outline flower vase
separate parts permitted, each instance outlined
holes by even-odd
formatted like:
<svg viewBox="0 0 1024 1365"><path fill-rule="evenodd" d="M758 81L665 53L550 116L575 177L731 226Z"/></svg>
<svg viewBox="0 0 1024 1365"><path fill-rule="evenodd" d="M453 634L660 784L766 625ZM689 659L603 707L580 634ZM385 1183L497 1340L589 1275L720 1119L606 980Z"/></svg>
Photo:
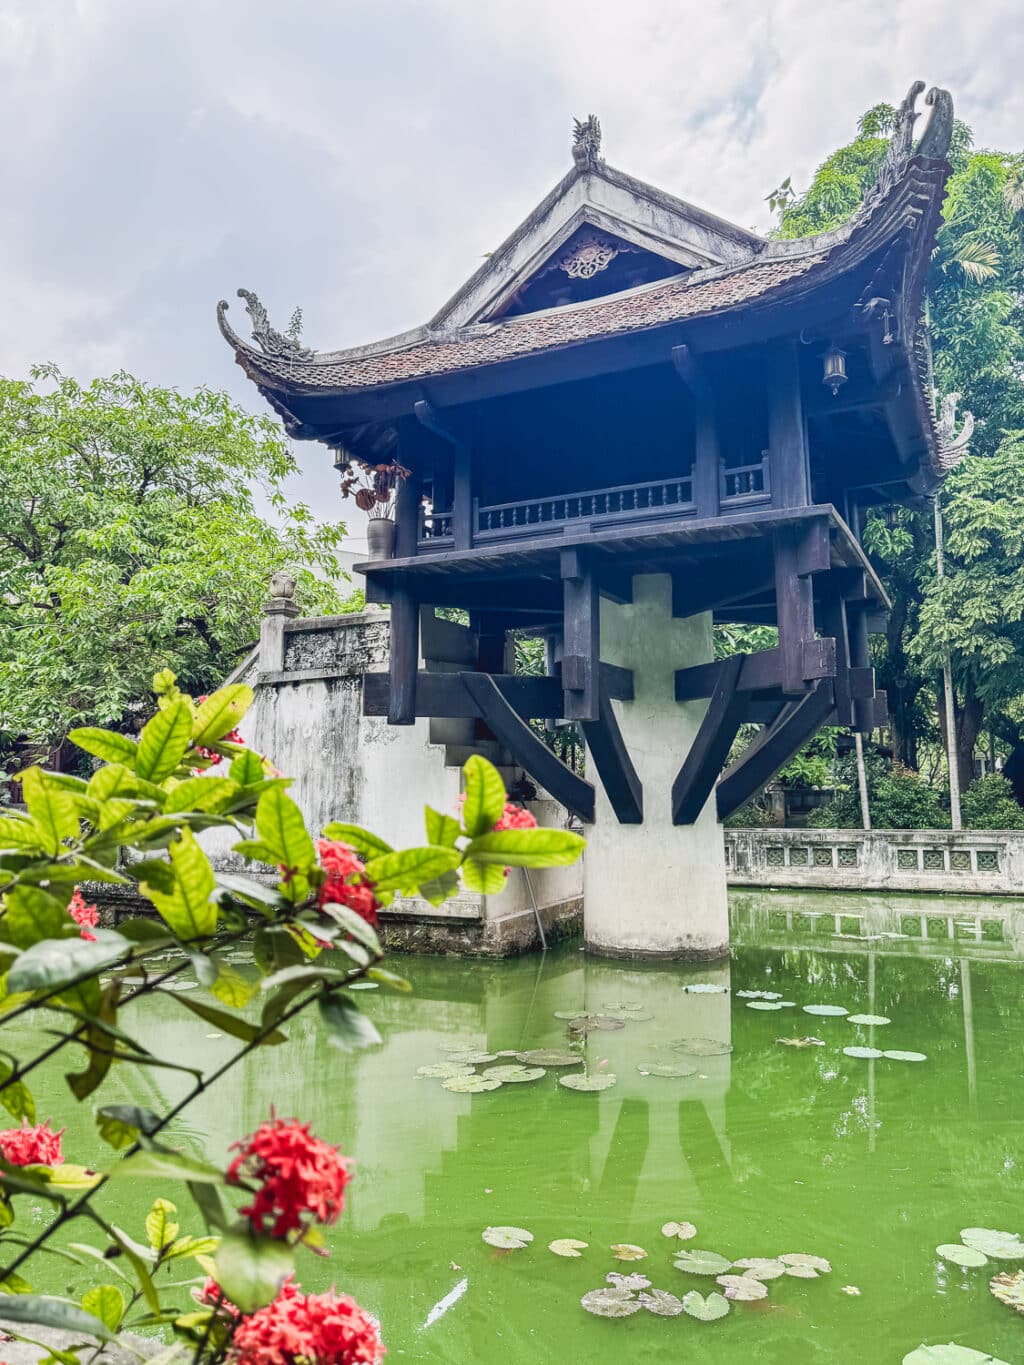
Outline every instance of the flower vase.
<svg viewBox="0 0 1024 1365"><path fill-rule="evenodd" d="M368 521L367 530L368 557L370 561L390 559L394 557L395 522L389 518L379 518L372 518Z"/></svg>

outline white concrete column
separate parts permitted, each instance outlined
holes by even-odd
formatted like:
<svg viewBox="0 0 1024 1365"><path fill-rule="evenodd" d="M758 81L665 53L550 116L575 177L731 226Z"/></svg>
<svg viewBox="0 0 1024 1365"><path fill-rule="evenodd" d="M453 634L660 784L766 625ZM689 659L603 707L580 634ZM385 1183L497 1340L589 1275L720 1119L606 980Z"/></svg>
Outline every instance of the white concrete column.
<svg viewBox="0 0 1024 1365"><path fill-rule="evenodd" d="M677 703L674 699L674 670L713 659L712 620L710 612L684 620L673 620L670 575L635 576L632 605L601 602L601 659L634 670L634 701L613 703L626 746L644 788L644 824L619 825L595 773L596 819L585 831L588 839L584 872L584 935L589 949L609 955L703 959L725 955L729 943L726 876L723 839L712 795L694 826L672 825L670 789L706 710L707 702Z"/></svg>

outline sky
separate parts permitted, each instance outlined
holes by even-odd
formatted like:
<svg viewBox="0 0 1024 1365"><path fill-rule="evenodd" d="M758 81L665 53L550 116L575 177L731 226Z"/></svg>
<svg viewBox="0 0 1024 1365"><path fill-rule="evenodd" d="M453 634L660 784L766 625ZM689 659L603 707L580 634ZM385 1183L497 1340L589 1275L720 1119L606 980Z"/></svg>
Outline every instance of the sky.
<svg viewBox="0 0 1024 1365"><path fill-rule="evenodd" d="M236 330L245 331L238 285L256 290L281 329L301 306L304 344L325 350L372 341L426 321L570 167L571 118L598 114L608 162L734 221L763 231L771 225L764 197L788 175L802 189L826 154L854 135L858 114L881 100L897 103L915 77L948 88L979 145L1018 150L1024 140L1024 24L1012 0L711 0L591 0L585 5L523 0L0 0L0 301L0 373L22 377L34 362L52 361L82 380L123 368L154 384L221 387L254 411L263 406L215 327L215 302L228 297ZM302 470L288 490L325 517L344 516L329 451L312 442L294 447Z"/></svg>

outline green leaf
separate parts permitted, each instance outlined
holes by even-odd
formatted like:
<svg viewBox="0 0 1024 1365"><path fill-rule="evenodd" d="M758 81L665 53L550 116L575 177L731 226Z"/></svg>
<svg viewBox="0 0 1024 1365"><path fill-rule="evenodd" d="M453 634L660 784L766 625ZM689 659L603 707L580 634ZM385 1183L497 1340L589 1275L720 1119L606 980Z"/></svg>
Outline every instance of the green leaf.
<svg viewBox="0 0 1024 1365"><path fill-rule="evenodd" d="M44 1326L77 1334L83 1333L103 1341L113 1340L113 1334L105 1322L66 1299L32 1294L5 1297L1 1315L7 1320Z"/></svg>
<svg viewBox="0 0 1024 1365"><path fill-rule="evenodd" d="M586 843L581 836L566 830L543 828L533 828L493 832L476 837L465 851L466 857L478 862L496 863L502 866L520 866L538 868L573 864L580 858Z"/></svg>
<svg viewBox="0 0 1024 1365"><path fill-rule="evenodd" d="M158 711L143 729L139 738L136 771L143 779L159 782L172 774L182 761L189 746L192 728L192 712L190 704L182 697Z"/></svg>
<svg viewBox="0 0 1024 1365"><path fill-rule="evenodd" d="M338 993L320 996L318 1000L319 1011L328 1031L328 1040L332 1045L346 1052L356 1051L381 1044L383 1040L373 1023L358 1010L351 1000Z"/></svg>
<svg viewBox="0 0 1024 1365"><path fill-rule="evenodd" d="M225 873L217 873L218 888L229 893L232 897L262 910L266 907L273 909L281 908L284 903L279 893L251 877Z"/></svg>
<svg viewBox="0 0 1024 1365"><path fill-rule="evenodd" d="M483 894L499 894L505 889L506 881L503 864L481 862L467 857L462 865L463 884L466 890Z"/></svg>
<svg viewBox="0 0 1024 1365"><path fill-rule="evenodd" d="M378 836L358 825L334 821L324 827L322 834L325 839L344 842L350 846L364 859L393 852L393 848Z"/></svg>
<svg viewBox="0 0 1024 1365"><path fill-rule="evenodd" d="M315 864L315 850L300 809L282 788L276 787L264 792L257 805L255 823L259 840L272 852L273 861L293 874L303 874Z"/></svg>
<svg viewBox="0 0 1024 1365"><path fill-rule="evenodd" d="M106 1116L100 1111L96 1115L99 1135L103 1141L116 1150L122 1150L131 1146L138 1140L140 1130L118 1119Z"/></svg>
<svg viewBox="0 0 1024 1365"><path fill-rule="evenodd" d="M184 1236L174 1241L166 1250L164 1254L164 1262L186 1256L208 1256L216 1251L220 1243L220 1237L206 1237Z"/></svg>
<svg viewBox="0 0 1024 1365"><path fill-rule="evenodd" d="M245 1313L251 1313L271 1302L277 1295L282 1285L294 1269L292 1252L286 1242L252 1232L233 1231L224 1236L215 1256L216 1278L226 1297Z"/></svg>
<svg viewBox="0 0 1024 1365"><path fill-rule="evenodd" d="M185 779L172 788L164 805L165 814L183 811L218 811L239 792L238 784L229 778L205 776Z"/></svg>
<svg viewBox="0 0 1024 1365"><path fill-rule="evenodd" d="M32 1293L32 1285L15 1272L7 1272L0 1287L0 1293L7 1294L16 1294L20 1295Z"/></svg>
<svg viewBox="0 0 1024 1365"><path fill-rule="evenodd" d="M216 929L218 911L213 895L216 888L215 878L207 856L190 830L184 828L170 847L170 856L175 878L175 890L167 894L143 883L144 892L173 931L183 941L212 935Z"/></svg>
<svg viewBox="0 0 1024 1365"><path fill-rule="evenodd" d="M39 832L44 849L52 855L56 856L64 852L64 842L79 838L79 822L74 800L70 794L54 783L37 767L31 767L24 772L21 779L24 802Z"/></svg>
<svg viewBox="0 0 1024 1365"><path fill-rule="evenodd" d="M166 928L152 919L134 918L129 920L121 921L118 926L118 932L132 943L153 946L158 942L163 943L169 943L173 941L172 937ZM133 865L133 873L137 870L138 865ZM173 872L170 879L173 887Z"/></svg>
<svg viewBox="0 0 1024 1365"><path fill-rule="evenodd" d="M466 833L473 838L492 830L494 825L502 816L507 797L504 783L496 768L487 760L479 755L472 755L464 766L465 799L462 811L463 825Z"/></svg>
<svg viewBox="0 0 1024 1365"><path fill-rule="evenodd" d="M726 1316L730 1310L730 1305L726 1297L716 1292L709 1293L706 1297L694 1290L687 1293L682 1300L684 1312L699 1321L712 1321Z"/></svg>
<svg viewBox="0 0 1024 1365"><path fill-rule="evenodd" d="M82 1296L81 1305L83 1310L101 1321L113 1332L117 1332L124 1315L126 1305L121 1291L114 1285L104 1284L90 1289Z"/></svg>
<svg viewBox="0 0 1024 1365"><path fill-rule="evenodd" d="M245 977L233 967L224 963L217 963L217 976L209 988L212 994L224 1004L234 1009L244 1008L258 991L260 984Z"/></svg>
<svg viewBox="0 0 1024 1365"><path fill-rule="evenodd" d="M151 1134L159 1129L161 1118L151 1110L141 1106L131 1105L104 1105L97 1110L97 1118L118 1122L131 1127L145 1134Z"/></svg>
<svg viewBox="0 0 1024 1365"><path fill-rule="evenodd" d="M193 746L208 746L225 736L236 727L251 706L254 696L252 689L246 684L230 684L219 689L197 707L192 727L191 735Z"/></svg>
<svg viewBox="0 0 1024 1365"><path fill-rule="evenodd" d="M419 895L433 906L438 906L458 893L460 889L460 883L457 874L453 871L445 874L441 877L421 884L419 890Z"/></svg>
<svg viewBox="0 0 1024 1365"><path fill-rule="evenodd" d="M21 1081L8 1082L7 1078L12 1074L11 1068L0 1062L0 1104L18 1121L25 1119L34 1125L36 1116L35 1103L32 1095L27 1086Z"/></svg>
<svg viewBox="0 0 1024 1365"><path fill-rule="evenodd" d="M371 967L366 973L367 979L380 983L402 993L410 993L413 988L411 983L405 978L380 967Z"/></svg>
<svg viewBox="0 0 1024 1365"><path fill-rule="evenodd" d="M425 817L427 840L429 844L453 847L462 832L459 822L451 816L439 813L428 805L425 809Z"/></svg>
<svg viewBox="0 0 1024 1365"><path fill-rule="evenodd" d="M157 1197L145 1219L145 1228L150 1245L155 1252L160 1252L177 1238L179 1231L179 1225L172 1217L177 1211L177 1207L171 1201Z"/></svg>
<svg viewBox="0 0 1024 1365"><path fill-rule="evenodd" d="M252 749L247 749L233 760L229 769L229 776L234 782L244 786L253 785L263 780L265 775L263 762L259 755Z"/></svg>
<svg viewBox="0 0 1024 1365"><path fill-rule="evenodd" d="M110 1037L123 1039L133 1051L139 1046L129 1037L116 1028L117 1009L121 988L120 981L114 980L101 994L97 1017L89 1023L83 1040L88 1052L86 1069L79 1073L66 1073L65 1078L77 1100L83 1101L100 1085L107 1074L113 1061L113 1048Z"/></svg>
<svg viewBox="0 0 1024 1365"><path fill-rule="evenodd" d="M112 1237L128 1259L148 1305L154 1313L159 1314L161 1310L159 1295L152 1279L149 1262L153 1259L149 1249L142 1247L115 1225L111 1224L109 1230Z"/></svg>
<svg viewBox="0 0 1024 1365"><path fill-rule="evenodd" d="M462 858L457 849L429 845L424 847L408 849L379 856L368 862L365 867L365 876L379 892L396 891L403 894L415 895L421 884L438 878L458 867Z"/></svg>
<svg viewBox="0 0 1024 1365"><path fill-rule="evenodd" d="M106 1173L110 1179L178 1179L192 1182L218 1184L224 1183L224 1173L210 1164L180 1153L161 1148L147 1148L136 1152L118 1162Z"/></svg>
<svg viewBox="0 0 1024 1365"><path fill-rule="evenodd" d="M369 952L375 956L382 956L382 949L375 928L349 907L327 902L323 907L323 913L349 932L353 938L367 948Z"/></svg>
<svg viewBox="0 0 1024 1365"><path fill-rule="evenodd" d="M43 939L66 937L80 939L80 929L66 912L65 902L34 886L19 885L6 892L6 914L0 922L6 939L16 947L26 949Z"/></svg>
<svg viewBox="0 0 1024 1365"><path fill-rule="evenodd" d="M169 996L219 1030L248 1042L254 1042L261 1031L259 1027L239 1017L175 992L169 992ZM260 1041L267 1045L277 1045L286 1041L286 1035L276 1030Z"/></svg>
<svg viewBox="0 0 1024 1365"><path fill-rule="evenodd" d="M121 764L134 771L139 754L138 745L128 737L113 731L92 727L86 727L71 730L68 735L71 742L86 752L107 762Z"/></svg>
<svg viewBox="0 0 1024 1365"><path fill-rule="evenodd" d="M41 849L44 836L33 820L8 818L0 818L0 849Z"/></svg>
<svg viewBox="0 0 1024 1365"><path fill-rule="evenodd" d="M122 935L113 931L96 928L94 942L80 938L47 939L34 944L19 956L8 973L7 984L11 992L28 992L62 986L74 980L82 979L112 964L127 953L131 945Z"/></svg>

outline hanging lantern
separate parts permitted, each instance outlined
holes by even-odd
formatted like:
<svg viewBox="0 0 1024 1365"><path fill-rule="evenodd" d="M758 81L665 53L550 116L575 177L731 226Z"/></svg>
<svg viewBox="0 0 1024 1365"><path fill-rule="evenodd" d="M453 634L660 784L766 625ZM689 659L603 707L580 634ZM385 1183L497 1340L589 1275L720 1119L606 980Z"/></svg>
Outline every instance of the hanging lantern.
<svg viewBox="0 0 1024 1365"><path fill-rule="evenodd" d="M823 384L830 389L834 397L847 381L847 376L845 363L846 353L837 347L833 341L829 346L823 356Z"/></svg>

